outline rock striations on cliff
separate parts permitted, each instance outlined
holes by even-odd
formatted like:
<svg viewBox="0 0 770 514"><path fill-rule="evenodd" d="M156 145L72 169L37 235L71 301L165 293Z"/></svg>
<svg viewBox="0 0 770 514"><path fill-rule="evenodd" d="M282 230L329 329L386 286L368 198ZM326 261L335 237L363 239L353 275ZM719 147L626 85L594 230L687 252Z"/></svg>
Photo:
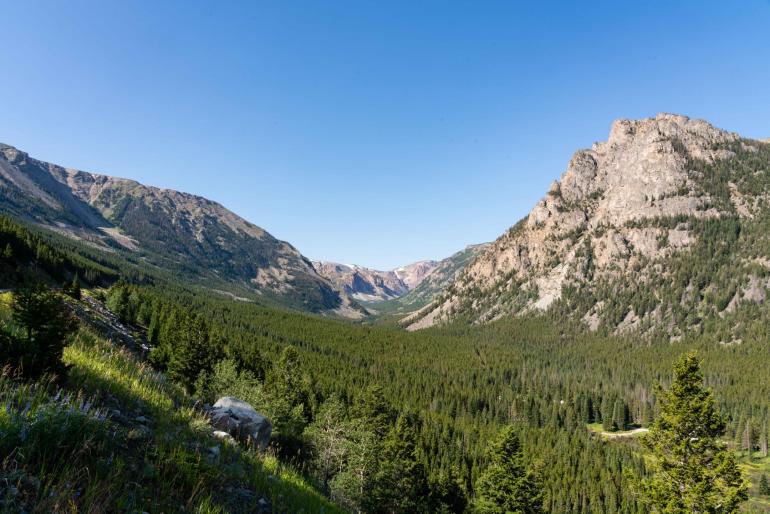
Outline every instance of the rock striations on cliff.
<svg viewBox="0 0 770 514"><path fill-rule="evenodd" d="M752 272L731 271L732 278L719 285L715 276L701 277L682 269L682 261L700 255L703 244L731 241L729 224L751 228L764 213L769 190L770 146L717 128L705 121L672 114L660 114L653 118L637 120L620 119L613 123L608 140L574 154L561 178L554 183L525 219L521 220L481 253L435 301L404 321L413 330L456 319L484 322L507 316L558 309L583 320L591 330L604 326L615 331L679 323L678 303L695 302L694 311L718 315L723 309L722 301L705 305L703 299L725 287L736 303L742 300ZM747 262L753 258L739 236L729 250L733 256ZM699 259L714 267L718 253L704 251ZM670 285L672 278L687 283Z"/></svg>

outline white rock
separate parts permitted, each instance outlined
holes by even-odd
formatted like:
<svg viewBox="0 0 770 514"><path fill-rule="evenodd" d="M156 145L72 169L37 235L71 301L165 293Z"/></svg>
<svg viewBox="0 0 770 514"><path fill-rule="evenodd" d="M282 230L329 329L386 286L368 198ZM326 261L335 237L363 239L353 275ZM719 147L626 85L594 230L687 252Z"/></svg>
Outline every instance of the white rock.
<svg viewBox="0 0 770 514"><path fill-rule="evenodd" d="M267 447L272 429L272 425L266 417L259 413L248 403L233 397L222 397L214 405L210 413L211 423L214 428L230 435L239 441L256 446L260 451L264 451Z"/></svg>

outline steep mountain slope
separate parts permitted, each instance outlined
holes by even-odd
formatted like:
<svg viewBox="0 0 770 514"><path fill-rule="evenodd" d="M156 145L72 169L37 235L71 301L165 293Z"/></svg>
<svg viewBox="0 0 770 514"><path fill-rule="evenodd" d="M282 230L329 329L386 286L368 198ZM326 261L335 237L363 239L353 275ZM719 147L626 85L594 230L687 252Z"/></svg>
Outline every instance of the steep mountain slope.
<svg viewBox="0 0 770 514"><path fill-rule="evenodd" d="M430 261L435 263L431 270L417 285L413 287L405 294L397 298L372 306L378 313L397 314L402 315L416 311L428 304L447 287L452 284L457 277L468 264L487 247L488 243L472 245L438 262Z"/></svg>
<svg viewBox="0 0 770 514"><path fill-rule="evenodd" d="M396 275L407 287L410 291L419 286L422 281L431 274L439 263L432 260L424 260L397 268L393 271Z"/></svg>
<svg viewBox="0 0 770 514"><path fill-rule="evenodd" d="M129 254L134 260L146 262L204 283L213 285L232 284L288 305L316 312L333 311L360 317L361 311L332 287L329 282L317 274L311 263L290 244L276 239L264 230L244 220L217 203L191 194L145 186L134 181L65 168L31 158L25 153L8 145L0 145L0 210L100 247Z"/></svg>
<svg viewBox="0 0 770 514"><path fill-rule="evenodd" d="M395 271L379 271L356 265L348 265L330 262L313 262L315 269L321 276L325 277L338 289L354 299L367 302L377 302L401 296L409 290L409 286L399 278Z"/></svg>
<svg viewBox="0 0 770 514"><path fill-rule="evenodd" d="M549 309L584 321L589 328L620 331L664 328L673 338L689 328L703 328L704 319L731 316L740 306L763 302L767 295L770 252L767 230L770 226L770 145L713 127L707 122L665 113L649 119L615 121L607 141L575 153L566 171L528 215L486 249L436 301L408 320L412 330L456 318L482 322L510 315Z"/></svg>
<svg viewBox="0 0 770 514"><path fill-rule="evenodd" d="M326 278L339 290L358 301L376 304L401 297L420 285L427 277L431 276L439 263L431 260L424 260L400 267L390 271L375 270L361 266L319 261L312 263L319 274Z"/></svg>

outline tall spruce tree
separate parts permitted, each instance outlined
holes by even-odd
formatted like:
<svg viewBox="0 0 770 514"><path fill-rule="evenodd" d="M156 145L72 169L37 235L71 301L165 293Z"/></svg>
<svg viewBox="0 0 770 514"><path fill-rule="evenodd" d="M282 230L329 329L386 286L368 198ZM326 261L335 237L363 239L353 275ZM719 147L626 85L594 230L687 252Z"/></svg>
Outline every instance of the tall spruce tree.
<svg viewBox="0 0 770 514"><path fill-rule="evenodd" d="M0 355L3 364L8 364L15 368L25 376L35 378L47 372L60 373L64 370L61 360L67 336L77 328L77 321L71 314L68 307L57 294L40 283L33 280L28 280L14 293L11 307L14 322L21 329L19 334L9 335L4 338Z"/></svg>
<svg viewBox="0 0 770 514"><path fill-rule="evenodd" d="M669 390L658 389L660 413L643 442L655 457L652 476L642 482L641 498L652 512L671 514L698 513L736 513L740 506L747 498L747 486L735 461L734 456L720 439L725 430L725 422L716 410L711 391L704 387L698 360L693 352L681 357L674 367L674 380Z"/></svg>
<svg viewBox="0 0 770 514"><path fill-rule="evenodd" d="M530 514L542 512L542 498L537 482L532 473L528 471L524 463L524 457L520 442L513 426L507 426L502 429L497 439L490 446L488 452L489 465L479 478L476 488L476 498L474 504L475 511L484 514Z"/></svg>
<svg viewBox="0 0 770 514"><path fill-rule="evenodd" d="M760 495L765 496L770 496L770 484L766 474L762 474L760 481L758 490Z"/></svg>
<svg viewBox="0 0 770 514"><path fill-rule="evenodd" d="M213 335L207 323L201 316L188 312L182 319L178 327L180 331L177 335L177 344L173 347L168 366L169 376L183 385L188 391L192 391L194 384L201 373L211 371L214 365L222 356L222 350L223 342Z"/></svg>
<svg viewBox="0 0 770 514"><path fill-rule="evenodd" d="M394 428L389 433L382 448L379 470L375 477L371 495L365 502L365 508L367 512L388 514L428 512L429 508L429 488L425 468L418 458L417 435L414 419L403 414L398 419Z"/></svg>
<svg viewBox="0 0 770 514"><path fill-rule="evenodd" d="M76 272L70 284L67 286L66 291L71 297L77 300L80 300L82 296L81 286L79 276Z"/></svg>

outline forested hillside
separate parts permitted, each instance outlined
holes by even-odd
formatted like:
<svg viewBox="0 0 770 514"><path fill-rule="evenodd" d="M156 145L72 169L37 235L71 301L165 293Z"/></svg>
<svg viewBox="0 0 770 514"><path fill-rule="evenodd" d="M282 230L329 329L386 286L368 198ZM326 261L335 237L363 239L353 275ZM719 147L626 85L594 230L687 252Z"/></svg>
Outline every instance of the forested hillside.
<svg viewBox="0 0 770 514"><path fill-rule="evenodd" d="M147 186L131 180L70 169L35 159L24 152L8 145L0 144L0 211L23 221L48 228L68 238L117 255L140 266L147 266L172 273L187 282L201 284L242 295L256 296L306 311L331 313L358 318L363 315L363 310L333 288L329 282L317 274L310 261L289 243L277 239L263 229L239 217L216 202L190 194Z"/></svg>
<svg viewBox="0 0 770 514"><path fill-rule="evenodd" d="M260 309L251 305L209 300L183 291L159 294L150 290L130 288L129 316L138 323L164 327L163 314L170 304L183 305L212 319L228 345L225 353L259 379L266 374L263 362L271 362L287 348L296 349L298 365L306 376L307 423L330 402L337 407L338 423L357 423L360 402L366 402L366 390L374 384L382 388L389 425L408 412L413 419L418 458L435 489L449 476L459 484L452 494L471 499L486 464L485 449L500 428L511 422L518 427L527 460L540 473L547 512L647 512L637 501L622 470L644 476L645 465L637 446L605 441L585 428L597 423L610 433L637 426L648 427L657 414L655 383L669 384L671 367L680 354L695 348L703 362L707 384L714 388L719 408L727 419L726 440L735 447L753 451L759 464L765 459L770 392L762 359L766 342L761 333L739 345L725 346L696 335L674 345L663 339L641 346L635 339L585 333L578 324L537 317L495 323L485 327L460 325L414 333L383 327L358 327L343 323ZM155 342L162 356L174 346L160 328ZM341 501L350 502L343 487L330 480L330 493ZM342 460L335 472L346 478L356 463Z"/></svg>
<svg viewBox="0 0 770 514"><path fill-rule="evenodd" d="M740 344L718 344L712 335L732 322L722 317L702 335L693 333L672 345L666 337L652 338L642 345L636 338L589 332L567 312L505 320L482 326L459 324L410 333L394 327L356 325L216 296L161 276L118 276L111 261L85 257L89 248L55 249L14 221L4 220L5 239L11 247L1 258L20 299L30 272L47 285L33 294L42 295L52 287L70 296L59 305L81 318L81 328L61 343L62 369L52 361L50 371L66 378L61 387L90 401L82 423L96 423L117 434L49 476L30 461L17 461L27 474L11 476L24 496L11 505L60 505L41 501L42 495L113 449L146 430L135 418L157 419L148 428L156 435L140 448L152 453L152 469L133 487L120 486L102 498L95 491L104 474L72 483L80 506L99 501L109 505L140 505L149 511L182 511L185 505L200 505L201 512L240 512L225 490L241 490L255 505L261 498L277 512L296 512L291 505L319 506L321 493L346 510L368 512L460 512L483 509L498 466L528 476L533 500L547 512L649 512L635 490L650 473L645 450L629 437L609 438L630 429L651 427L659 412L657 384L671 384L671 367L680 355L695 349L726 425L722 439L737 452L751 484L752 508L763 508L762 478L768 469L767 446L770 397L765 361L767 335L764 322L748 322ZM171 417L171 407L213 401L224 394L242 398L269 417L274 427L270 451L279 461L266 461L247 453L235 460L260 470L248 484L211 456L194 409L182 419ZM47 405L59 390L40 381L28 391L28 379L7 377L4 395L35 395L35 405ZM166 504L141 500L142 491L154 488L158 468L188 477L166 493ZM154 445L177 424L193 426L187 449ZM25 317L5 315L4 326L13 341L20 341ZM24 362L26 346L15 343L3 359L10 364ZM134 392L119 385L138 372L149 383ZM284 482L266 482L275 466L289 466ZM197 494L186 488L197 475L207 485ZM10 419L20 430L29 414L20 411ZM193 467L166 468L180 459L193 459ZM39 487L27 485L31 477L50 480ZM52 337L75 329L62 323ZM67 434L75 448L89 443ZM130 456L126 456L127 472L136 472ZM22 304L16 299L7 307L12 311ZM78 299L86 288L87 302ZM514 431L500 436L506 426Z"/></svg>

